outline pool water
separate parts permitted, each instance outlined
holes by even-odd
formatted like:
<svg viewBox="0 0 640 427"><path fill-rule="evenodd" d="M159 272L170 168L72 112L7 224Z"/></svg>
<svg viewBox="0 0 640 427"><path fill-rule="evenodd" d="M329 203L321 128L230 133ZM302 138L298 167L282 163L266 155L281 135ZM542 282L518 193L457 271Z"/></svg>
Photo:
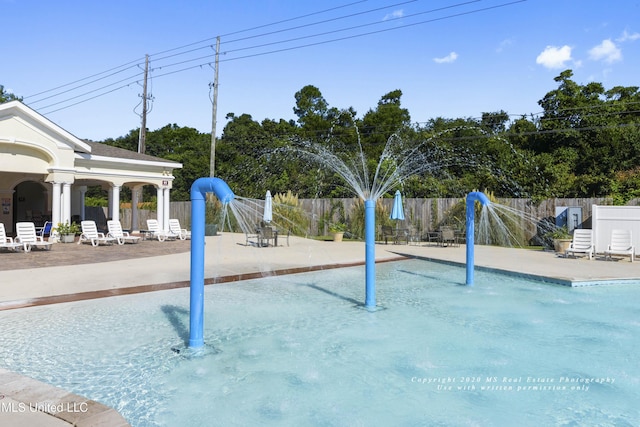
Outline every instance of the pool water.
<svg viewBox="0 0 640 427"><path fill-rule="evenodd" d="M134 426L390 426L428 426L593 425L630 426L640 423L640 364L636 363L640 348L640 283L573 288L476 271L475 287L464 287L465 269L426 261L411 260L377 265L377 303L384 308L372 313L360 307L364 297L364 266L208 286L205 293L205 356L194 357L183 347L188 340L189 289L181 289L1 312L2 329L0 366L64 388L116 408Z"/></svg>

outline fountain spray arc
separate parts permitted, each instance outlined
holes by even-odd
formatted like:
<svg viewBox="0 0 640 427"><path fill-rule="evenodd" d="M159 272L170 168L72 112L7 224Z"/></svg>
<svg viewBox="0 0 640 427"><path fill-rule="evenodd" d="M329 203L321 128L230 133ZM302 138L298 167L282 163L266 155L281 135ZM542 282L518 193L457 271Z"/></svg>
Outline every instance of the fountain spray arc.
<svg viewBox="0 0 640 427"><path fill-rule="evenodd" d="M205 233L205 193L213 192L223 204L228 204L236 197L225 181L218 178L199 178L192 184L190 192L191 198L191 254L190 277L190 326L189 347L198 348L204 345L203 333L204 313L204 255Z"/></svg>
<svg viewBox="0 0 640 427"><path fill-rule="evenodd" d="M470 192L466 198L466 285L473 286L474 276L474 237L475 227L474 222L475 218L475 202L478 201L484 206L491 204L489 199L483 192Z"/></svg>

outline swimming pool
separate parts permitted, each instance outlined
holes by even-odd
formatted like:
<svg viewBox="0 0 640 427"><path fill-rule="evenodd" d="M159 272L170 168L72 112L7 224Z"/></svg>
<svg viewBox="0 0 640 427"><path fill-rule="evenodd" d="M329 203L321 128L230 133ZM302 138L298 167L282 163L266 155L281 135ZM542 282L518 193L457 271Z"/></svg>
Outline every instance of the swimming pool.
<svg viewBox="0 0 640 427"><path fill-rule="evenodd" d="M639 284L570 288L477 271L474 287L464 287L464 268L415 260L377 265L377 299L383 310L372 313L360 308L364 291L364 267L359 267L268 278L206 287L204 334L209 354L203 357L185 357L184 343L188 338L189 289L181 289L0 312L3 327L0 366L64 388L116 408L133 426L290 425L330 426L513 425L637 425L640 418L640 368L636 358L640 349Z"/></svg>

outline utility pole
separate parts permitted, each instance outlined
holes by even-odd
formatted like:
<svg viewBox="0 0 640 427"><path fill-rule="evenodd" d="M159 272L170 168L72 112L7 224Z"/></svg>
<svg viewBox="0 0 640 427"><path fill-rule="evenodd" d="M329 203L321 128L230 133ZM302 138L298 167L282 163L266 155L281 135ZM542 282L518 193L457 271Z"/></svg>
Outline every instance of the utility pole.
<svg viewBox="0 0 640 427"><path fill-rule="evenodd" d="M210 158L210 177L214 177L215 173L215 154L216 142L217 110L218 82L219 61L220 39L219 35L216 40L216 54L215 59L214 80L213 84L212 115L211 147Z"/></svg>
<svg viewBox="0 0 640 427"><path fill-rule="evenodd" d="M142 104L141 125L139 133L138 152L144 154L146 149L145 145L146 141L146 117L148 112L147 105L149 98L147 91L148 69L149 61L149 57L148 53L145 57L145 66L143 84ZM138 202L140 198L140 192L139 188L134 187L131 192L132 210L132 218L131 231L138 231Z"/></svg>
<svg viewBox="0 0 640 427"><path fill-rule="evenodd" d="M139 134L138 153L145 154L146 128L147 104L148 99L147 90L148 71L149 59L148 53L145 57L145 67L143 85L142 103L141 126Z"/></svg>

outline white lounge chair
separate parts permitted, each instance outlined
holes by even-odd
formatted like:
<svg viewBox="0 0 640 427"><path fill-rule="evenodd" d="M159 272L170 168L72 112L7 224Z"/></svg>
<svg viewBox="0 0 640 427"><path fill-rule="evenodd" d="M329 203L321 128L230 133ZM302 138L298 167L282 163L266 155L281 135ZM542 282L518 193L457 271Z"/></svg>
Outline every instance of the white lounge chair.
<svg viewBox="0 0 640 427"><path fill-rule="evenodd" d="M630 256L630 262L634 262L635 250L633 243L631 230L626 230L614 229L611 233L611 239L607 249L605 252L605 257L612 258L612 255L626 255Z"/></svg>
<svg viewBox="0 0 640 427"><path fill-rule="evenodd" d="M177 236L168 233L161 229L157 219L147 219L147 232L148 236L153 239L153 238L157 239L162 242L168 239L175 239Z"/></svg>
<svg viewBox="0 0 640 427"><path fill-rule="evenodd" d="M182 228L178 219L169 219L169 231L170 233L178 236L181 240L190 239L191 237L191 232L186 229Z"/></svg>
<svg viewBox="0 0 640 427"><path fill-rule="evenodd" d="M29 252L32 247L41 248L48 250L50 250L53 242L45 241L41 236L37 236L34 222L18 222L16 225L16 235L15 242L19 243L22 245L25 252Z"/></svg>
<svg viewBox="0 0 640 427"><path fill-rule="evenodd" d="M107 221L108 232L107 237L111 237L115 238L118 244L122 245L126 243L138 243L142 239L138 236L132 236L126 231L122 231L121 222L112 220Z"/></svg>
<svg viewBox="0 0 640 427"><path fill-rule="evenodd" d="M112 244L117 240L113 237L109 237L104 235L104 233L97 231L97 227L95 221L91 220L81 221L81 227L82 231L79 239L78 244L89 242L95 247L101 244Z"/></svg>
<svg viewBox="0 0 640 427"><path fill-rule="evenodd" d="M3 223L0 223L0 248L8 249L11 250L15 251L23 246L22 244L14 242L12 238L7 236L6 235L6 231Z"/></svg>
<svg viewBox="0 0 640 427"><path fill-rule="evenodd" d="M593 242L593 231L590 229L574 229L573 234L573 238L571 243L569 249L566 250L566 256L580 254L586 254L589 258L589 260L592 260L594 255L595 250Z"/></svg>

